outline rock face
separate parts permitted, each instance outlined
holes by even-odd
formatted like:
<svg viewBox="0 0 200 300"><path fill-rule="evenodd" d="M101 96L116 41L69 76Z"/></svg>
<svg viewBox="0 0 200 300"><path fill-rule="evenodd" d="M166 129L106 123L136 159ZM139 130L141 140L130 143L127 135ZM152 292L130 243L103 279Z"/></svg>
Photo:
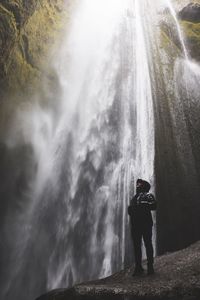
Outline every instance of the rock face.
<svg viewBox="0 0 200 300"><path fill-rule="evenodd" d="M37 0L0 0L0 83L1 96L9 90L9 93L15 95L28 88L29 82L32 90L34 87L34 83L39 81L43 72L48 65L49 61L48 57L50 50L52 50L55 45L62 27L64 19L67 20L67 10L64 9L64 0L45 0L41 1ZM62 17L66 14L64 18Z"/></svg>
<svg viewBox="0 0 200 300"><path fill-rule="evenodd" d="M37 299L38 300L118 300L137 300L141 299L150 300L199 300L200 294L200 241L187 249L174 253L158 257L155 261L155 265L156 273L152 276L145 275L140 277L133 278L132 275L133 269L131 268L113 275L113 276L100 280L77 285L73 289L52 291L52 292Z"/></svg>
<svg viewBox="0 0 200 300"><path fill-rule="evenodd" d="M195 74L186 65L181 63L180 57L184 57L184 53L171 15L166 13L166 19L162 25L162 44L163 50L162 59L162 68L164 65L163 80L156 76L155 83L157 86L155 106L156 115L155 122L156 132L155 136L156 152L155 168L156 178L156 195L159 203L157 213L157 230L158 252L161 254L182 249L200 239L200 234L199 230L200 222L199 190L200 174L200 167L199 150L200 144L199 133L200 127L199 116L200 110L198 98L199 89L197 84L198 80ZM195 61L193 65L198 69L198 65L197 61L200 61L200 23L196 23L180 20L180 24L189 54ZM190 92L187 95L186 87L188 83ZM159 74L159 70L156 70L155 74Z"/></svg>
<svg viewBox="0 0 200 300"><path fill-rule="evenodd" d="M182 20L181 25L185 33L187 47L191 58L199 62L200 60L200 23L189 22L187 21L183 21Z"/></svg>
<svg viewBox="0 0 200 300"><path fill-rule="evenodd" d="M35 10L39 1L37 0L19 1L1 0L0 3L0 43L1 47L0 60L0 78L4 77L8 70L8 59L9 61L13 51L19 37L19 32L23 27L25 23Z"/></svg>
<svg viewBox="0 0 200 300"><path fill-rule="evenodd" d="M190 56L194 59L198 61L200 61L200 14L200 3L190 3L182 9L179 13L179 17L181 21L181 25L184 32L187 46Z"/></svg>
<svg viewBox="0 0 200 300"><path fill-rule="evenodd" d="M182 21L183 20L191 22L198 23L200 22L200 4L196 3L190 3L179 12L179 17Z"/></svg>
<svg viewBox="0 0 200 300"><path fill-rule="evenodd" d="M180 24L183 34L184 34L185 42L187 49L191 58L197 61L200 61L200 50L199 52L200 46L200 3L190 3L180 9L178 15L180 20ZM163 20L161 27L166 36L169 38L169 41L173 42L176 47L181 51L183 50L182 47L179 36L177 36L177 32L175 28L174 27L174 20L170 18L167 17L166 20Z"/></svg>

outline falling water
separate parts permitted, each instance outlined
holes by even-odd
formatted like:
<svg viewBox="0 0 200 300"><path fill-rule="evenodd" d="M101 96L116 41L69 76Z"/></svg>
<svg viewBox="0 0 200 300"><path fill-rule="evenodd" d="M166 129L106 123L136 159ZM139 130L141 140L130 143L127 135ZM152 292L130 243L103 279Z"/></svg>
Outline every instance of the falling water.
<svg viewBox="0 0 200 300"><path fill-rule="evenodd" d="M64 112L64 119L68 119L69 110L71 118L71 124L61 123L68 129L70 141L70 160L66 166L71 178L69 190L64 191L64 198L67 212L62 225L62 234L57 234L58 246L53 251L49 267L48 278L49 288L55 288L70 281L75 282L96 277L103 277L123 267L125 261L128 226L127 208L136 178L142 177L153 182L154 148L154 141L152 97L147 52L144 35L142 17L145 7L136 1L118 1L106 3L106 13L104 1L84 1L79 8L68 40L62 51L70 59L67 74L60 72L66 82L63 87L63 103L70 98L70 105L66 102ZM60 254L59 245L71 239L71 245L65 248L65 252ZM63 133L66 139L66 130ZM80 252L76 254L77 248Z"/></svg>
<svg viewBox="0 0 200 300"><path fill-rule="evenodd" d="M69 286L77 282L106 276L124 267L132 257L132 252L127 207L134 192L134 185L137 178L141 177L149 181L154 185L154 127L153 104L149 66L148 41L145 35L145 26L149 27L148 21L145 17L145 10L152 6L149 0L140 1L136 0L84 0L77 4L70 30L67 34L52 66L58 83L56 93L50 88L47 95L57 103L56 112L51 104L47 110L38 105L20 108L17 112L6 138L6 144L9 149L16 149L25 143L28 155L25 174L26 178L23 189L20 193L16 210L12 217L12 222L6 222L5 231L13 231L14 237L9 243L11 260L7 265L6 284L3 288L2 299L12 300L14 296L21 300L30 299L48 289Z"/></svg>
<svg viewBox="0 0 200 300"><path fill-rule="evenodd" d="M106 276L122 268L132 260L132 254L127 207L134 192L134 185L137 178L141 177L151 182L154 189L154 180L155 132L153 102L156 88L152 82L152 66L155 62L156 56L153 48L158 45L156 32L159 24L159 10L164 1L138 0L83 0L77 3L70 29L67 33L52 65L58 83L56 90L43 88L53 104L46 108L36 105L20 108L17 112L6 138L6 146L11 152L24 146L26 165L22 171L23 187L13 199L17 204L15 210L6 218L4 232L7 237L11 231L13 238L7 241L10 259L6 266L5 279L1 294L2 300L10 300L14 298L22 300L32 299L47 289L66 287L78 282ZM176 22L177 31L183 46L185 57L188 57L178 22L171 3L166 1Z"/></svg>
<svg viewBox="0 0 200 300"><path fill-rule="evenodd" d="M184 37L178 20L176 12L171 2L171 0L166 0L166 3L169 9L171 14L174 19L176 26L177 32L179 37L180 43L181 43L185 58L188 60L189 59L189 55L186 47Z"/></svg>

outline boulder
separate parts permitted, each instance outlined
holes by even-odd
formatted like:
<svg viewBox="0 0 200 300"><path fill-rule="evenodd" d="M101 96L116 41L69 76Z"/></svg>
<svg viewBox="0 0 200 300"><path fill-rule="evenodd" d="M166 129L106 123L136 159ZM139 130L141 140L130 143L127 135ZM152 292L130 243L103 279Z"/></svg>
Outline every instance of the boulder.
<svg viewBox="0 0 200 300"><path fill-rule="evenodd" d="M183 20L195 23L199 23L200 21L200 4L198 3L190 3L179 12L179 17L182 21Z"/></svg>

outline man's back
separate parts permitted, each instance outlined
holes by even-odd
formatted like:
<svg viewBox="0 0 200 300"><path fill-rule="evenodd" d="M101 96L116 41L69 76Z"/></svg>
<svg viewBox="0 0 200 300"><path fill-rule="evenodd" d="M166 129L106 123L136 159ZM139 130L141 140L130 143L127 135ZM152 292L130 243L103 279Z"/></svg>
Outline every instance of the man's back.
<svg viewBox="0 0 200 300"><path fill-rule="evenodd" d="M129 214L131 217L131 221L133 226L135 225L139 225L143 226L147 225L152 226L153 224L152 216L151 214L151 210L155 210L156 208L156 202L154 196L151 194L146 192L142 192L138 194L136 194L132 199L129 208Z"/></svg>
<svg viewBox="0 0 200 300"><path fill-rule="evenodd" d="M131 229L134 244L135 266L135 270L133 276L139 275L143 274L144 270L142 267L142 239L143 239L146 250L147 259L148 275L154 274L154 270L153 265L154 260L152 238L152 230L153 222L152 218L151 211L156 209L156 201L153 195L149 193L151 186L146 180L138 179L136 183L136 194L131 200L130 206L128 208L128 212L130 216L131 220L132 230Z"/></svg>

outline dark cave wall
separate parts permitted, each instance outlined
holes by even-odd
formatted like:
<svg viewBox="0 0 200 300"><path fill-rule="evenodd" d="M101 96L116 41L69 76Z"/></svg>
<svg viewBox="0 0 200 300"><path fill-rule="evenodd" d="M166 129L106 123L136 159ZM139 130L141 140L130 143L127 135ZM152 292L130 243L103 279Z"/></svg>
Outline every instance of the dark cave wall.
<svg viewBox="0 0 200 300"><path fill-rule="evenodd" d="M162 254L169 251L174 251L185 247L200 239L200 196L200 161L199 157L200 141L199 133L200 131L200 123L199 119L200 111L200 107L198 99L199 87L197 79L192 72L191 75L189 69L185 71L181 61L177 62L177 58L179 58L183 55L180 43L175 35L173 27L170 28L170 21L167 28L163 23L161 37L165 59L165 63L162 76L155 78L156 90L155 98L156 146L155 164L156 184L156 193L159 204L157 214L157 240L158 254ZM182 17L180 21L181 27L184 33L186 45L190 56L196 63L200 61L200 23ZM165 80L171 88L167 88L162 80ZM160 70L156 70L157 75Z"/></svg>

